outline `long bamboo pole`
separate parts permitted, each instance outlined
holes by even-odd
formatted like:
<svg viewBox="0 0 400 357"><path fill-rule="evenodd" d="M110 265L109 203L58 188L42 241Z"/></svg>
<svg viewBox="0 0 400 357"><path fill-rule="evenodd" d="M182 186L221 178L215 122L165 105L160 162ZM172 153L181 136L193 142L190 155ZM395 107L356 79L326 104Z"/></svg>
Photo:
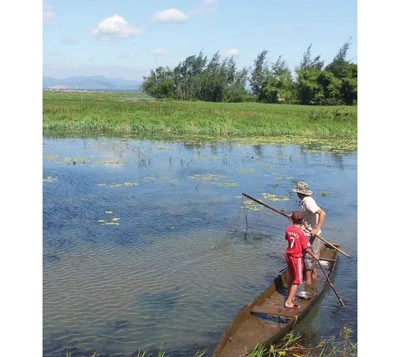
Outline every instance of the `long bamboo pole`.
<svg viewBox="0 0 400 357"><path fill-rule="evenodd" d="M289 219L289 215L285 214L285 213L274 208L268 205L261 201L250 196L245 193L242 193L242 195L272 210L277 213L282 215ZM317 234L314 235L332 248L336 250L347 257L350 258L350 255L346 253L336 246L328 241L324 239L324 238ZM309 232L310 230L306 228Z"/></svg>
<svg viewBox="0 0 400 357"><path fill-rule="evenodd" d="M339 295L330 279L321 265L320 261L318 259L317 261L319 266L326 278L331 287L336 295L342 306L344 306L344 302L343 301Z"/></svg>

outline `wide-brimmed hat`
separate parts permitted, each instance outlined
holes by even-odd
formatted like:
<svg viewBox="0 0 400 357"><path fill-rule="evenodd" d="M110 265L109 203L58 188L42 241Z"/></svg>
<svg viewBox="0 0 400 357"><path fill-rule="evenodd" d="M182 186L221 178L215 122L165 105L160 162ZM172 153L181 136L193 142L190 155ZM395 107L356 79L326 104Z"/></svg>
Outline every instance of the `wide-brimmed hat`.
<svg viewBox="0 0 400 357"><path fill-rule="evenodd" d="M313 192L310 190L308 184L304 182L298 182L294 190L292 191L295 192L300 193L304 195L311 196Z"/></svg>

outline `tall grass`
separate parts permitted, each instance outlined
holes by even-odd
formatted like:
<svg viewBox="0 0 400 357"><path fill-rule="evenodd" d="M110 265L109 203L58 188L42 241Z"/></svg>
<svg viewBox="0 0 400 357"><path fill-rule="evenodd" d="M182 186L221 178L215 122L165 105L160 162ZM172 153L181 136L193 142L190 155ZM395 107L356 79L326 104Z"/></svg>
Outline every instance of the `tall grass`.
<svg viewBox="0 0 400 357"><path fill-rule="evenodd" d="M355 144L357 140L357 106L345 107L328 106L324 107L278 104L242 103L222 103L145 100L143 95L136 100L132 98L133 93L78 93L52 92L44 91L43 96L43 132L45 136L55 135L90 134L97 135L101 134L120 135L154 134L170 136L179 135L194 135L227 138L260 137L274 139L291 137L298 140L344 140Z"/></svg>
<svg viewBox="0 0 400 357"><path fill-rule="evenodd" d="M316 356L323 357L357 357L357 344L351 343L350 338L353 331L349 328L345 326L340 331L339 335L341 340L337 341L333 338L329 340L323 339L317 346L311 347L305 347L300 344L301 334L295 334L293 331L287 334L278 344L269 346L269 349L259 343L248 355L247 357L279 357L283 356L288 357L312 357ZM164 357L169 354L161 347L158 352L156 357ZM153 356L145 351L143 352L139 351L136 357L150 357ZM206 355L205 351L201 352L197 352L193 357L205 357L210 356L213 354ZM66 353L66 357L73 357L68 350ZM94 353L91 357L95 357L97 353Z"/></svg>

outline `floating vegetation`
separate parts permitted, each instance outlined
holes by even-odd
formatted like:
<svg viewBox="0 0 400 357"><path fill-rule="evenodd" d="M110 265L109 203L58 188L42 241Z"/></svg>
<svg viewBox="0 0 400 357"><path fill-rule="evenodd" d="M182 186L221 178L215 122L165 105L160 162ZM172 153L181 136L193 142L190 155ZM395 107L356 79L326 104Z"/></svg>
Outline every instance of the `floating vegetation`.
<svg viewBox="0 0 400 357"><path fill-rule="evenodd" d="M51 160L55 160L61 157L59 156L61 155L57 154L55 155L46 155L44 156L44 160L53 161Z"/></svg>
<svg viewBox="0 0 400 357"><path fill-rule="evenodd" d="M125 163L121 160L103 160L96 163L99 165L106 165L104 166L111 165L122 165Z"/></svg>
<svg viewBox="0 0 400 357"><path fill-rule="evenodd" d="M321 194L319 195L324 197L327 196L327 193L322 191L318 193Z"/></svg>
<svg viewBox="0 0 400 357"><path fill-rule="evenodd" d="M250 210L254 211L258 211L264 209L264 207L258 204L256 205L254 201L252 200L246 200L242 202L244 203L243 204L240 208L250 209Z"/></svg>
<svg viewBox="0 0 400 357"><path fill-rule="evenodd" d="M121 219L118 217L113 217L108 221L104 219L99 219L98 222L102 225L119 225L119 222L117 222ZM111 211L105 211L105 215L106 214L108 215L114 213Z"/></svg>
<svg viewBox="0 0 400 357"><path fill-rule="evenodd" d="M237 187L241 185L237 182L235 182L230 180L223 182L218 182L219 180L227 178L226 177L226 176L214 174L203 174L205 175L195 174L197 175L189 176L189 178L198 180L199 183L209 183L213 185L215 185L219 187Z"/></svg>
<svg viewBox="0 0 400 357"><path fill-rule="evenodd" d="M83 165L88 163L90 161L86 158L77 157L75 158L71 158L66 157L63 161L67 164L69 165L70 164L76 165L77 164L81 164Z"/></svg>
<svg viewBox="0 0 400 357"><path fill-rule="evenodd" d="M47 176L47 177L43 179L43 182L54 182L52 181L59 179L56 177Z"/></svg>
<svg viewBox="0 0 400 357"><path fill-rule="evenodd" d="M117 222L103 222L105 223L101 223L101 225L119 225L119 223Z"/></svg>
<svg viewBox="0 0 400 357"><path fill-rule="evenodd" d="M283 196L279 197L276 195L268 193L262 193L263 197L268 200L271 201L284 201L289 200L289 197Z"/></svg>
<svg viewBox="0 0 400 357"><path fill-rule="evenodd" d="M109 186L110 188L121 187L132 187L140 185L138 184L140 183L132 182L125 182L123 183L113 183L110 185ZM96 185L102 187L107 187L107 184L100 183Z"/></svg>
<svg viewBox="0 0 400 357"><path fill-rule="evenodd" d="M122 187L123 185L119 183L114 183L109 186L111 187L113 188L114 187Z"/></svg>
<svg viewBox="0 0 400 357"><path fill-rule="evenodd" d="M227 176L212 174L206 174L202 175L198 174L196 174L192 176L189 176L189 178L196 179L200 179L202 181L209 181L222 178L224 178Z"/></svg>
<svg viewBox="0 0 400 357"><path fill-rule="evenodd" d="M134 186L138 186L139 184L135 182L124 182L124 186L129 187Z"/></svg>
<svg viewBox="0 0 400 357"><path fill-rule="evenodd" d="M240 186L240 184L236 182L230 181L226 181L228 182L221 183L217 183L217 186L222 187L236 187Z"/></svg>

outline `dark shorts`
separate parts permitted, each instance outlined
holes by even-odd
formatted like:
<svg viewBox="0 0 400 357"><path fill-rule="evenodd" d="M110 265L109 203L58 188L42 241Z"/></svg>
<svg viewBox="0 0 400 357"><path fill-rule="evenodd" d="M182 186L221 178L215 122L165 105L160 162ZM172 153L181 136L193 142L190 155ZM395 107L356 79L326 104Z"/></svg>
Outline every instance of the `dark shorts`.
<svg viewBox="0 0 400 357"><path fill-rule="evenodd" d="M310 270L316 268L317 268L318 264L317 262L310 254L306 253L304 256L304 266L306 270ZM314 236L310 238L310 240L311 246L314 253L318 256L319 256L319 251L321 243L321 240L319 239L315 236Z"/></svg>

